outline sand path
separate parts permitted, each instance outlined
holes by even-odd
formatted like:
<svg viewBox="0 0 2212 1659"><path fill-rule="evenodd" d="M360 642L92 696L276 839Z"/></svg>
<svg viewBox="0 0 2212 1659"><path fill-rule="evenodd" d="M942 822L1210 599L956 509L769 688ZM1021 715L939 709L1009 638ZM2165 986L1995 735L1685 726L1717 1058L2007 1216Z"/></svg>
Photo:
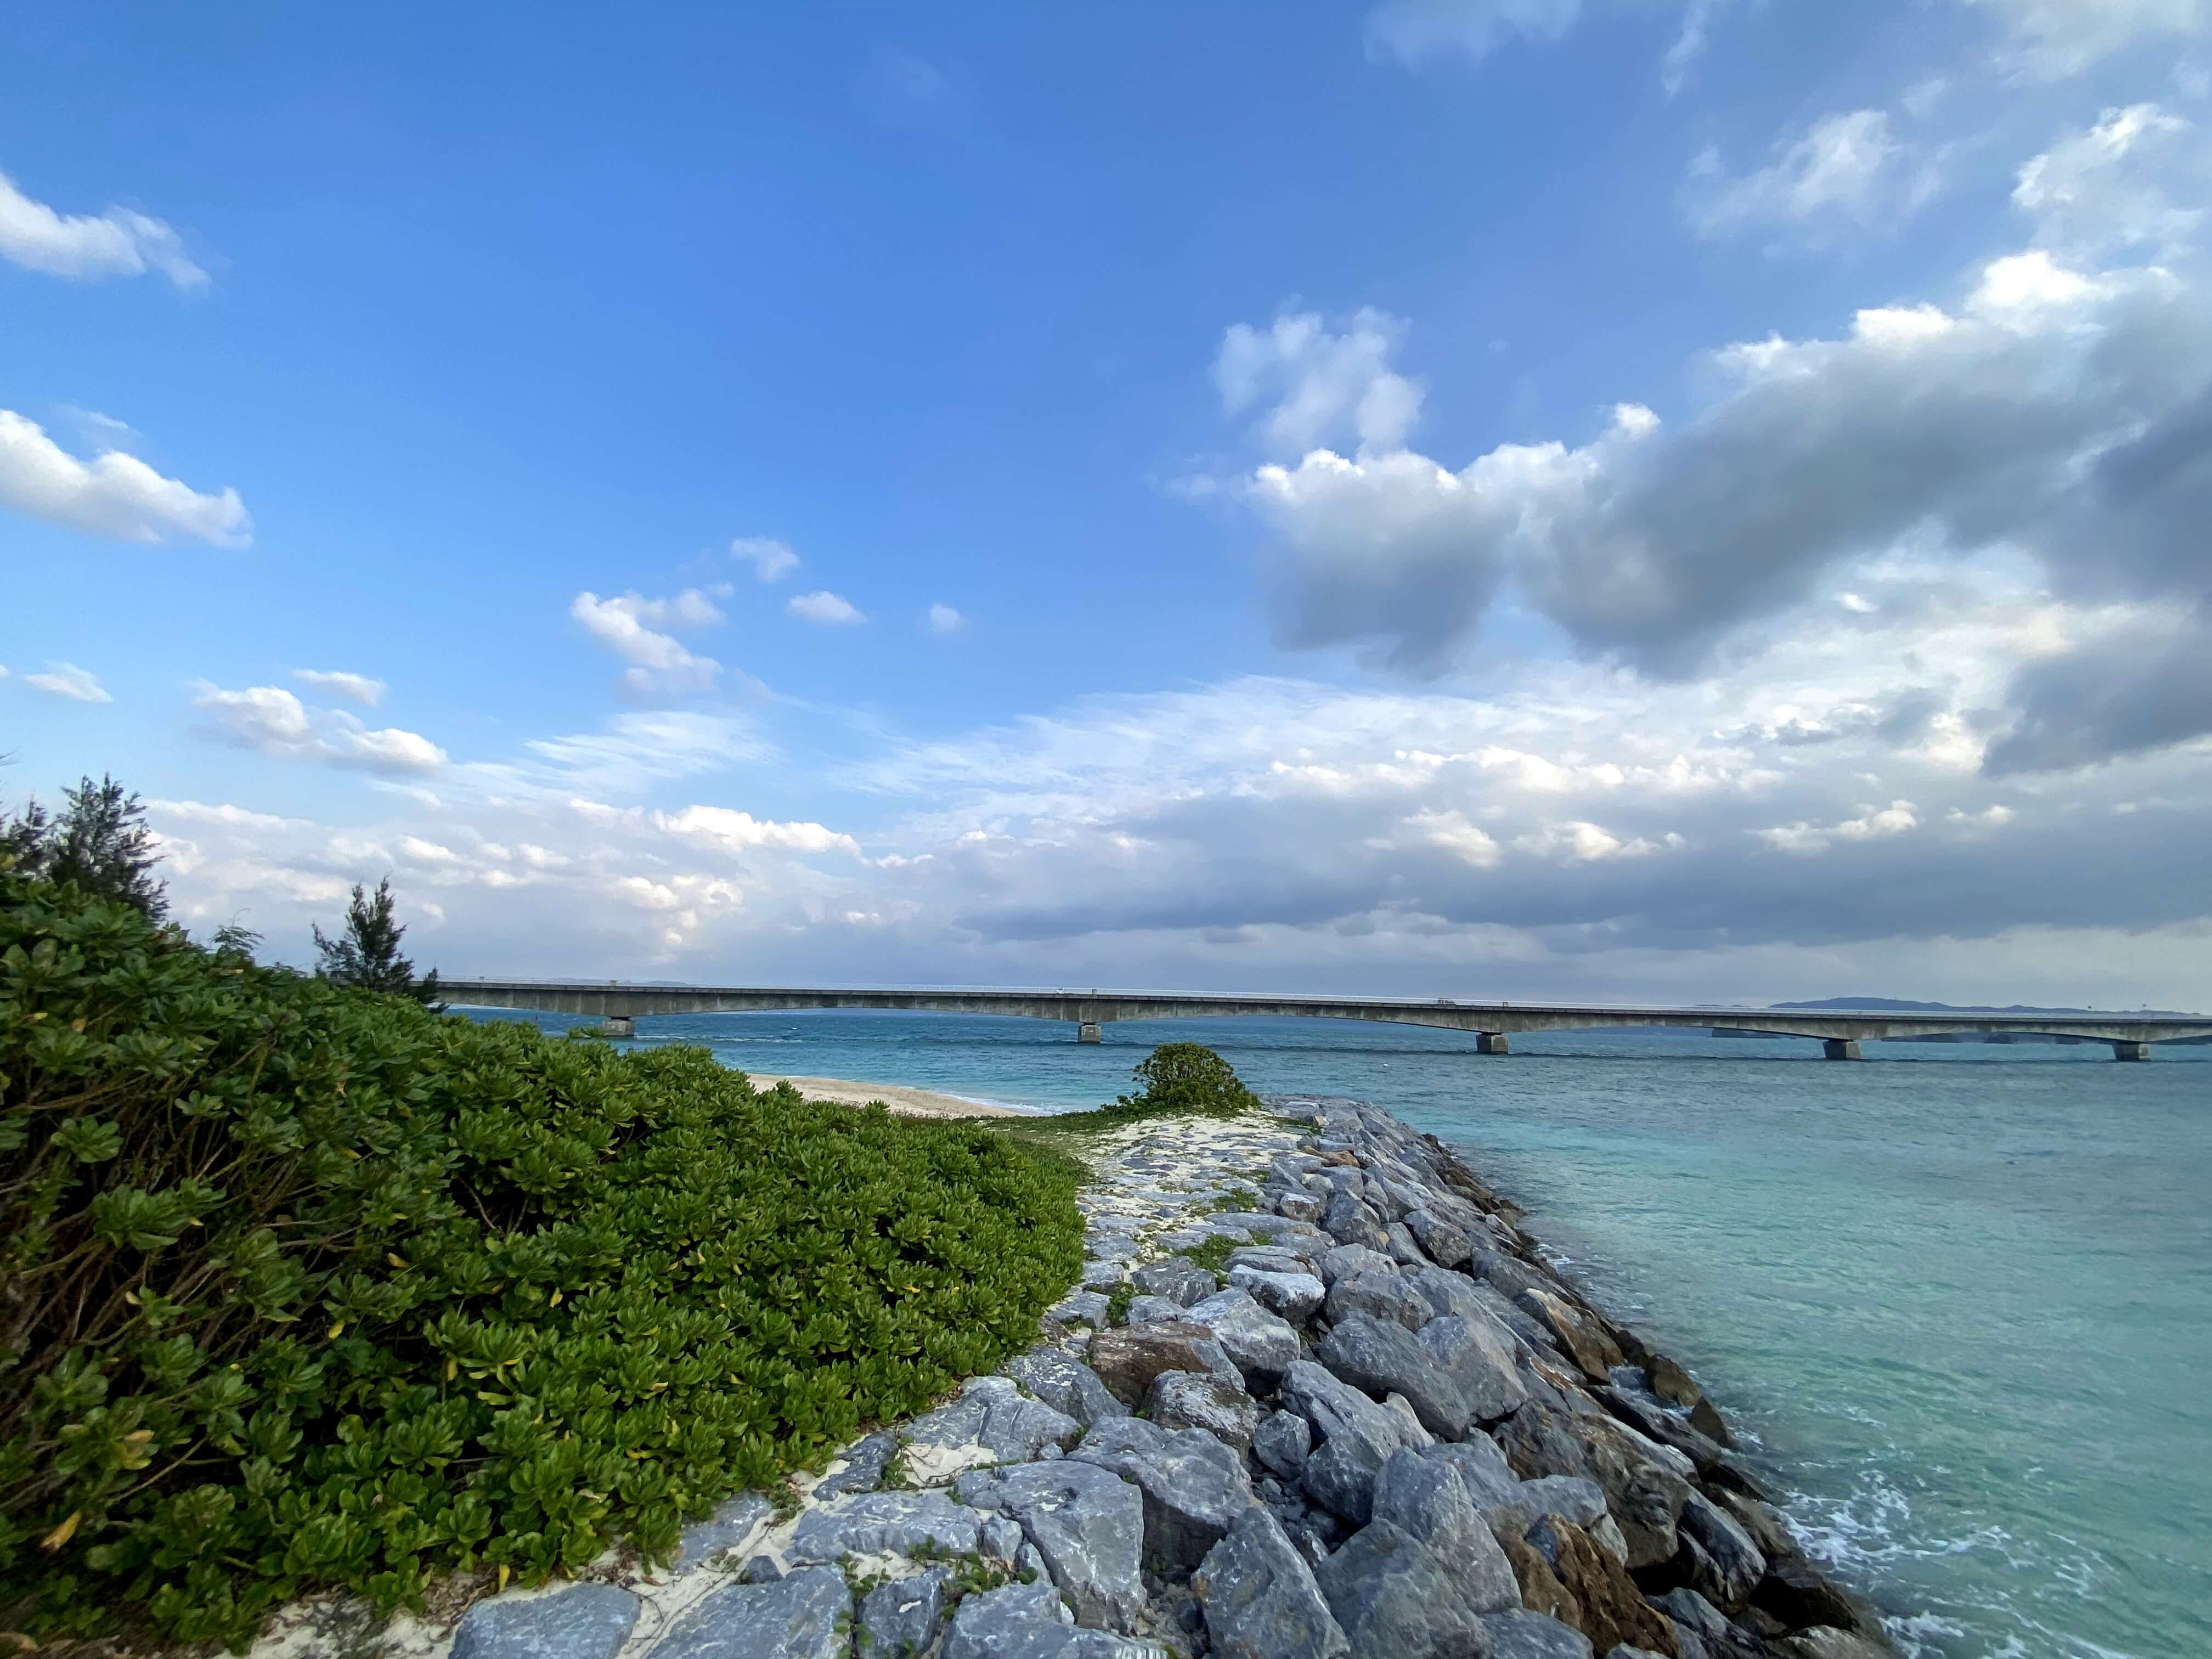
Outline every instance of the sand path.
<svg viewBox="0 0 2212 1659"><path fill-rule="evenodd" d="M879 1100L895 1114L915 1117L952 1118L1024 1115L1015 1109L911 1086L806 1076L785 1076L748 1071L747 1075L756 1089L766 1091L787 1080L808 1098L849 1105L864 1105Z"/></svg>

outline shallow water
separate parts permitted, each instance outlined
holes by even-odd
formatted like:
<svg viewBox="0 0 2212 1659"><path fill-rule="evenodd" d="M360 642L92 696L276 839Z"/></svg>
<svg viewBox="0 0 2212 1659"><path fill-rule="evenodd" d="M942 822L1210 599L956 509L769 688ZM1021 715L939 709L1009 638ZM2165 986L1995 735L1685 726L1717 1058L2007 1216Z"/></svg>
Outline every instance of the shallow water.
<svg viewBox="0 0 2212 1659"><path fill-rule="evenodd" d="M1110 1025L1095 1047L1056 1024L944 1015L815 1013L665 1018L644 1022L641 1042L702 1041L736 1068L893 1082L1048 1109L1097 1105L1127 1085L1130 1066L1158 1041L1195 1040L1220 1049L1256 1089L1360 1095L1462 1147L1612 1310L1687 1363L1738 1426L1755 1436L1811 1546L1884 1607L1908 1651L1949 1659L2151 1658L2212 1651L2212 1047L2158 1050L2149 1064L2114 1064L2106 1046L1869 1044L1864 1064L1826 1064L1814 1042L1723 1040L1673 1032L1515 1036L1512 1056L1477 1057L1471 1037L1404 1028L1255 1019Z"/></svg>

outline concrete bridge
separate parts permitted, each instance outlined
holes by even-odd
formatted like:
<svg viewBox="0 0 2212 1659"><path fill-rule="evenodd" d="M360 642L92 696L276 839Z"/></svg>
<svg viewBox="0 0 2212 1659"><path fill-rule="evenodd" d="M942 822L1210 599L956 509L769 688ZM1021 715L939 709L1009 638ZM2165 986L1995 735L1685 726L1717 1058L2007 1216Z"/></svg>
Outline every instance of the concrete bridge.
<svg viewBox="0 0 2212 1659"><path fill-rule="evenodd" d="M729 1012L866 1009L989 1014L1063 1021L1076 1025L1079 1041L1097 1042L1102 1024L1118 1021L1257 1016L1374 1021L1458 1030L1476 1035L1479 1054L1506 1054L1513 1032L1657 1026L1819 1039L1830 1060L1856 1060L1866 1040L1969 1033L2058 1036L2109 1042L2117 1060L2145 1060L2153 1042L2212 1036L2212 1018L2139 1017L2120 1014L2075 1017L1873 1011L1766 1011L1489 1003L1457 1000L1019 989L819 989L441 979L440 992L451 1004L569 1014L601 1019L608 1036L632 1036L638 1017Z"/></svg>

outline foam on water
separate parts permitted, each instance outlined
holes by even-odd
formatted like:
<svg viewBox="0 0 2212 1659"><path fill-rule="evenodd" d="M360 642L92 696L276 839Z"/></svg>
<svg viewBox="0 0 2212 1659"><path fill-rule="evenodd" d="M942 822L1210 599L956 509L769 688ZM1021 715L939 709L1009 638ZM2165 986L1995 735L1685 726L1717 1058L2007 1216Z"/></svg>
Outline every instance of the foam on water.
<svg viewBox="0 0 2212 1659"><path fill-rule="evenodd" d="M651 1019L645 1040L708 1042L732 1066L906 1084L1008 1103L1062 1109L1097 1105L1128 1086L1130 1066L1158 1041L1198 1040L1220 1049L1256 1089L1360 1095L1465 1149L1489 1179L1530 1208L1535 1230L1612 1310L1690 1365L1789 1494L1787 1517L1810 1549L1875 1600L1913 1659L2156 1659L2212 1651L2212 1047L2162 1050L2149 1065L2117 1065L2101 1046L1868 1044L1866 1064L1826 1064L1815 1043L1710 1039L1680 1033L1516 1035L1511 1057L1477 1058L1471 1037L1413 1029L1260 1019L1110 1026L1098 1046L1052 1024L975 1017L820 1013Z"/></svg>

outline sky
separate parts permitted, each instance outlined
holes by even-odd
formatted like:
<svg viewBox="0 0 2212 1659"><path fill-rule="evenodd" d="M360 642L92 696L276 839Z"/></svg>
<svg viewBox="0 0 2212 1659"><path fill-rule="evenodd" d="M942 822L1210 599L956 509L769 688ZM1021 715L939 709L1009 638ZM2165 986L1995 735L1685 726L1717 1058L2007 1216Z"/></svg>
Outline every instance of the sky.
<svg viewBox="0 0 2212 1659"><path fill-rule="evenodd" d="M176 916L199 934L236 922L301 964L356 884L390 875L415 958L447 974L797 984L1058 984L1670 1002L1864 994L2121 1006L2212 1004L2212 0L1392 0L1352 5L436 7L85 4L0 17L0 805L110 773L146 798Z"/></svg>

